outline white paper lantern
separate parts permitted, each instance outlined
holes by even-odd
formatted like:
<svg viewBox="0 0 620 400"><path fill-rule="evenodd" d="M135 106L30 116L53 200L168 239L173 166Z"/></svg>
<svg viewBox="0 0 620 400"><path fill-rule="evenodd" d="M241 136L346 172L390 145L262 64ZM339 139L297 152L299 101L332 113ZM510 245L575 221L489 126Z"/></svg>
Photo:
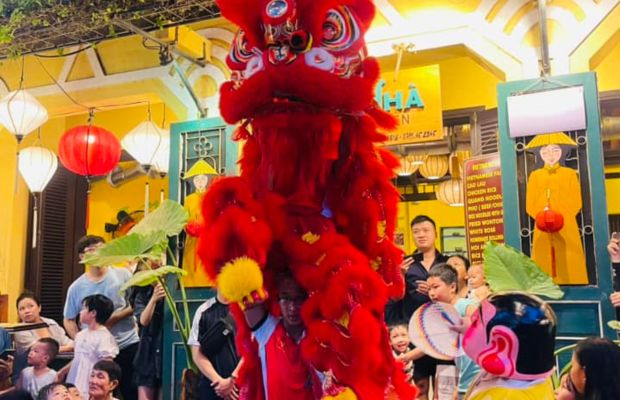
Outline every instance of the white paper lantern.
<svg viewBox="0 0 620 400"><path fill-rule="evenodd" d="M28 147L20 151L18 157L18 168L27 185L32 193L39 193L43 191L53 176L58 166L57 156L51 150L41 147Z"/></svg>
<svg viewBox="0 0 620 400"><path fill-rule="evenodd" d="M448 163L448 157L445 155L429 155L424 162L424 164L420 166L419 171L422 176L428 179L434 180L443 177L448 171L449 166Z"/></svg>
<svg viewBox="0 0 620 400"><path fill-rule="evenodd" d="M3 126L17 137L18 143L29 133L35 130L48 120L48 114L46 109L38 102L36 98L23 89L19 89L8 94L0 101L0 122Z"/></svg>
<svg viewBox="0 0 620 400"><path fill-rule="evenodd" d="M169 171L170 153L170 135L167 133L163 139L161 144L156 153L153 163L153 167L162 177L166 175Z"/></svg>
<svg viewBox="0 0 620 400"><path fill-rule="evenodd" d="M121 142L123 148L129 152L131 156L135 158L141 166L145 167L147 170L154 165L156 155L161 146L165 146L164 142L169 139L169 132L159 127L152 121L144 121L138 125L126 135Z"/></svg>
<svg viewBox="0 0 620 400"><path fill-rule="evenodd" d="M463 183L461 179L451 179L441 183L438 187L436 191L437 199L446 204L450 206L464 206L463 193Z"/></svg>

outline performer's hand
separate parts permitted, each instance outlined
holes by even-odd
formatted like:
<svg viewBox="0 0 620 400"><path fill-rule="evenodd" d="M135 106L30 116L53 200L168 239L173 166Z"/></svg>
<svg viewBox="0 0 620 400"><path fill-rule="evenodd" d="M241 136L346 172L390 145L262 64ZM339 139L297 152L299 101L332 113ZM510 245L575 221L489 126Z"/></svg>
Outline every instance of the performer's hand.
<svg viewBox="0 0 620 400"><path fill-rule="evenodd" d="M211 385L218 396L223 398L227 398L229 394L234 388L234 381L230 378L223 378L212 382Z"/></svg>
<svg viewBox="0 0 620 400"><path fill-rule="evenodd" d="M186 233L191 236L196 237L200 236L201 233L204 227L201 223L195 220L188 222L185 228Z"/></svg>
<svg viewBox="0 0 620 400"><path fill-rule="evenodd" d="M617 237L617 233L615 232L614 232L607 247L609 253L611 258L612 263L620 263L620 241Z"/></svg>
<svg viewBox="0 0 620 400"><path fill-rule="evenodd" d="M620 307L620 292L615 292L611 294L610 297L611 302L614 307Z"/></svg>

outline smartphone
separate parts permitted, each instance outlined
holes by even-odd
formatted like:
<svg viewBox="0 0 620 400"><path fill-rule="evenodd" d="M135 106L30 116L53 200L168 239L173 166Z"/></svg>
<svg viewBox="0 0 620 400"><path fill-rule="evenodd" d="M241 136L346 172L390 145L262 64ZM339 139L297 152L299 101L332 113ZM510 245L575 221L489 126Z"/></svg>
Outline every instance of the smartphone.
<svg viewBox="0 0 620 400"><path fill-rule="evenodd" d="M612 232L611 237L613 239L619 240L620 242L620 232Z"/></svg>
<svg viewBox="0 0 620 400"><path fill-rule="evenodd" d="M7 360L9 356L14 356L15 354L15 349L6 349L0 353L0 359Z"/></svg>

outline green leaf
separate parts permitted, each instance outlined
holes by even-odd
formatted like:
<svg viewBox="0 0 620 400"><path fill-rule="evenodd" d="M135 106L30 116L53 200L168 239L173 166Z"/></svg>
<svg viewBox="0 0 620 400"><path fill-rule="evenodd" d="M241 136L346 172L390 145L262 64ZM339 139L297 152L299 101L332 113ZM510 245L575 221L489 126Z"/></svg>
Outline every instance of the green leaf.
<svg viewBox="0 0 620 400"><path fill-rule="evenodd" d="M166 235L164 231L159 230L145 233L137 233L133 232L125 236L113 240L103 245L95 251L84 256L82 263L93 265L106 265L115 264L123 262L130 262L142 257L149 258L158 258L152 254L151 249L155 246L163 242L165 243L167 239Z"/></svg>
<svg viewBox="0 0 620 400"><path fill-rule="evenodd" d="M136 286L143 287L148 286L158 281L158 279L163 277L169 274L187 275L187 271L173 266L163 266L156 269L148 270L141 271L134 274L121 288L121 293L123 293L130 287Z"/></svg>
<svg viewBox="0 0 620 400"><path fill-rule="evenodd" d="M607 324L609 327L615 330L620 331L620 321L614 320L610 321L608 321Z"/></svg>
<svg viewBox="0 0 620 400"><path fill-rule="evenodd" d="M132 228L131 233L149 233L155 231L164 231L167 236L173 236L179 234L182 230L187 222L189 215L182 205L174 201L166 200L156 209L147 215L137 224Z"/></svg>
<svg viewBox="0 0 620 400"><path fill-rule="evenodd" d="M493 291L521 291L536 295L543 296L554 299L562 298L564 294L557 284L555 284L549 276L545 274L535 262L524 254L509 246L504 244L498 244L494 242L490 242L486 244L484 252L484 264L486 279Z"/></svg>

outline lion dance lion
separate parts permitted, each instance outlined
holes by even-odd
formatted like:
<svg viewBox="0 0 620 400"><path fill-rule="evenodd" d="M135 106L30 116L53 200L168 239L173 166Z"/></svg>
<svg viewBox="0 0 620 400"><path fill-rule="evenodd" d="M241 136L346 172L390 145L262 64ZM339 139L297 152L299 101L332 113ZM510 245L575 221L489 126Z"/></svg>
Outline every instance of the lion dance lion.
<svg viewBox="0 0 620 400"><path fill-rule="evenodd" d="M414 399L416 388L407 383L400 364L394 361L383 319L384 307L389 297L400 298L405 289L400 268L403 253L392 243L399 194L391 183L398 161L389 152L374 145L386 139L379 129L394 129L396 121L378 107L372 95L380 72L377 60L367 55L363 36L371 24L375 10L372 0L218 0L222 15L240 27L227 60L232 79L221 86L220 112L227 123L240 125L233 139L245 141L240 162L241 176L220 178L211 185L203 201L204 229L200 238L199 253L210 277L216 281L221 294L233 303L232 310L238 320L237 346L245 360L238 379L248 400L263 399L262 389L252 382L260 382L260 362L241 312L246 304L261 300L275 313L277 270L287 268L309 295L300 312L307 332L300 344L302 357L318 371L330 371L336 381L362 400L391 398Z"/></svg>

